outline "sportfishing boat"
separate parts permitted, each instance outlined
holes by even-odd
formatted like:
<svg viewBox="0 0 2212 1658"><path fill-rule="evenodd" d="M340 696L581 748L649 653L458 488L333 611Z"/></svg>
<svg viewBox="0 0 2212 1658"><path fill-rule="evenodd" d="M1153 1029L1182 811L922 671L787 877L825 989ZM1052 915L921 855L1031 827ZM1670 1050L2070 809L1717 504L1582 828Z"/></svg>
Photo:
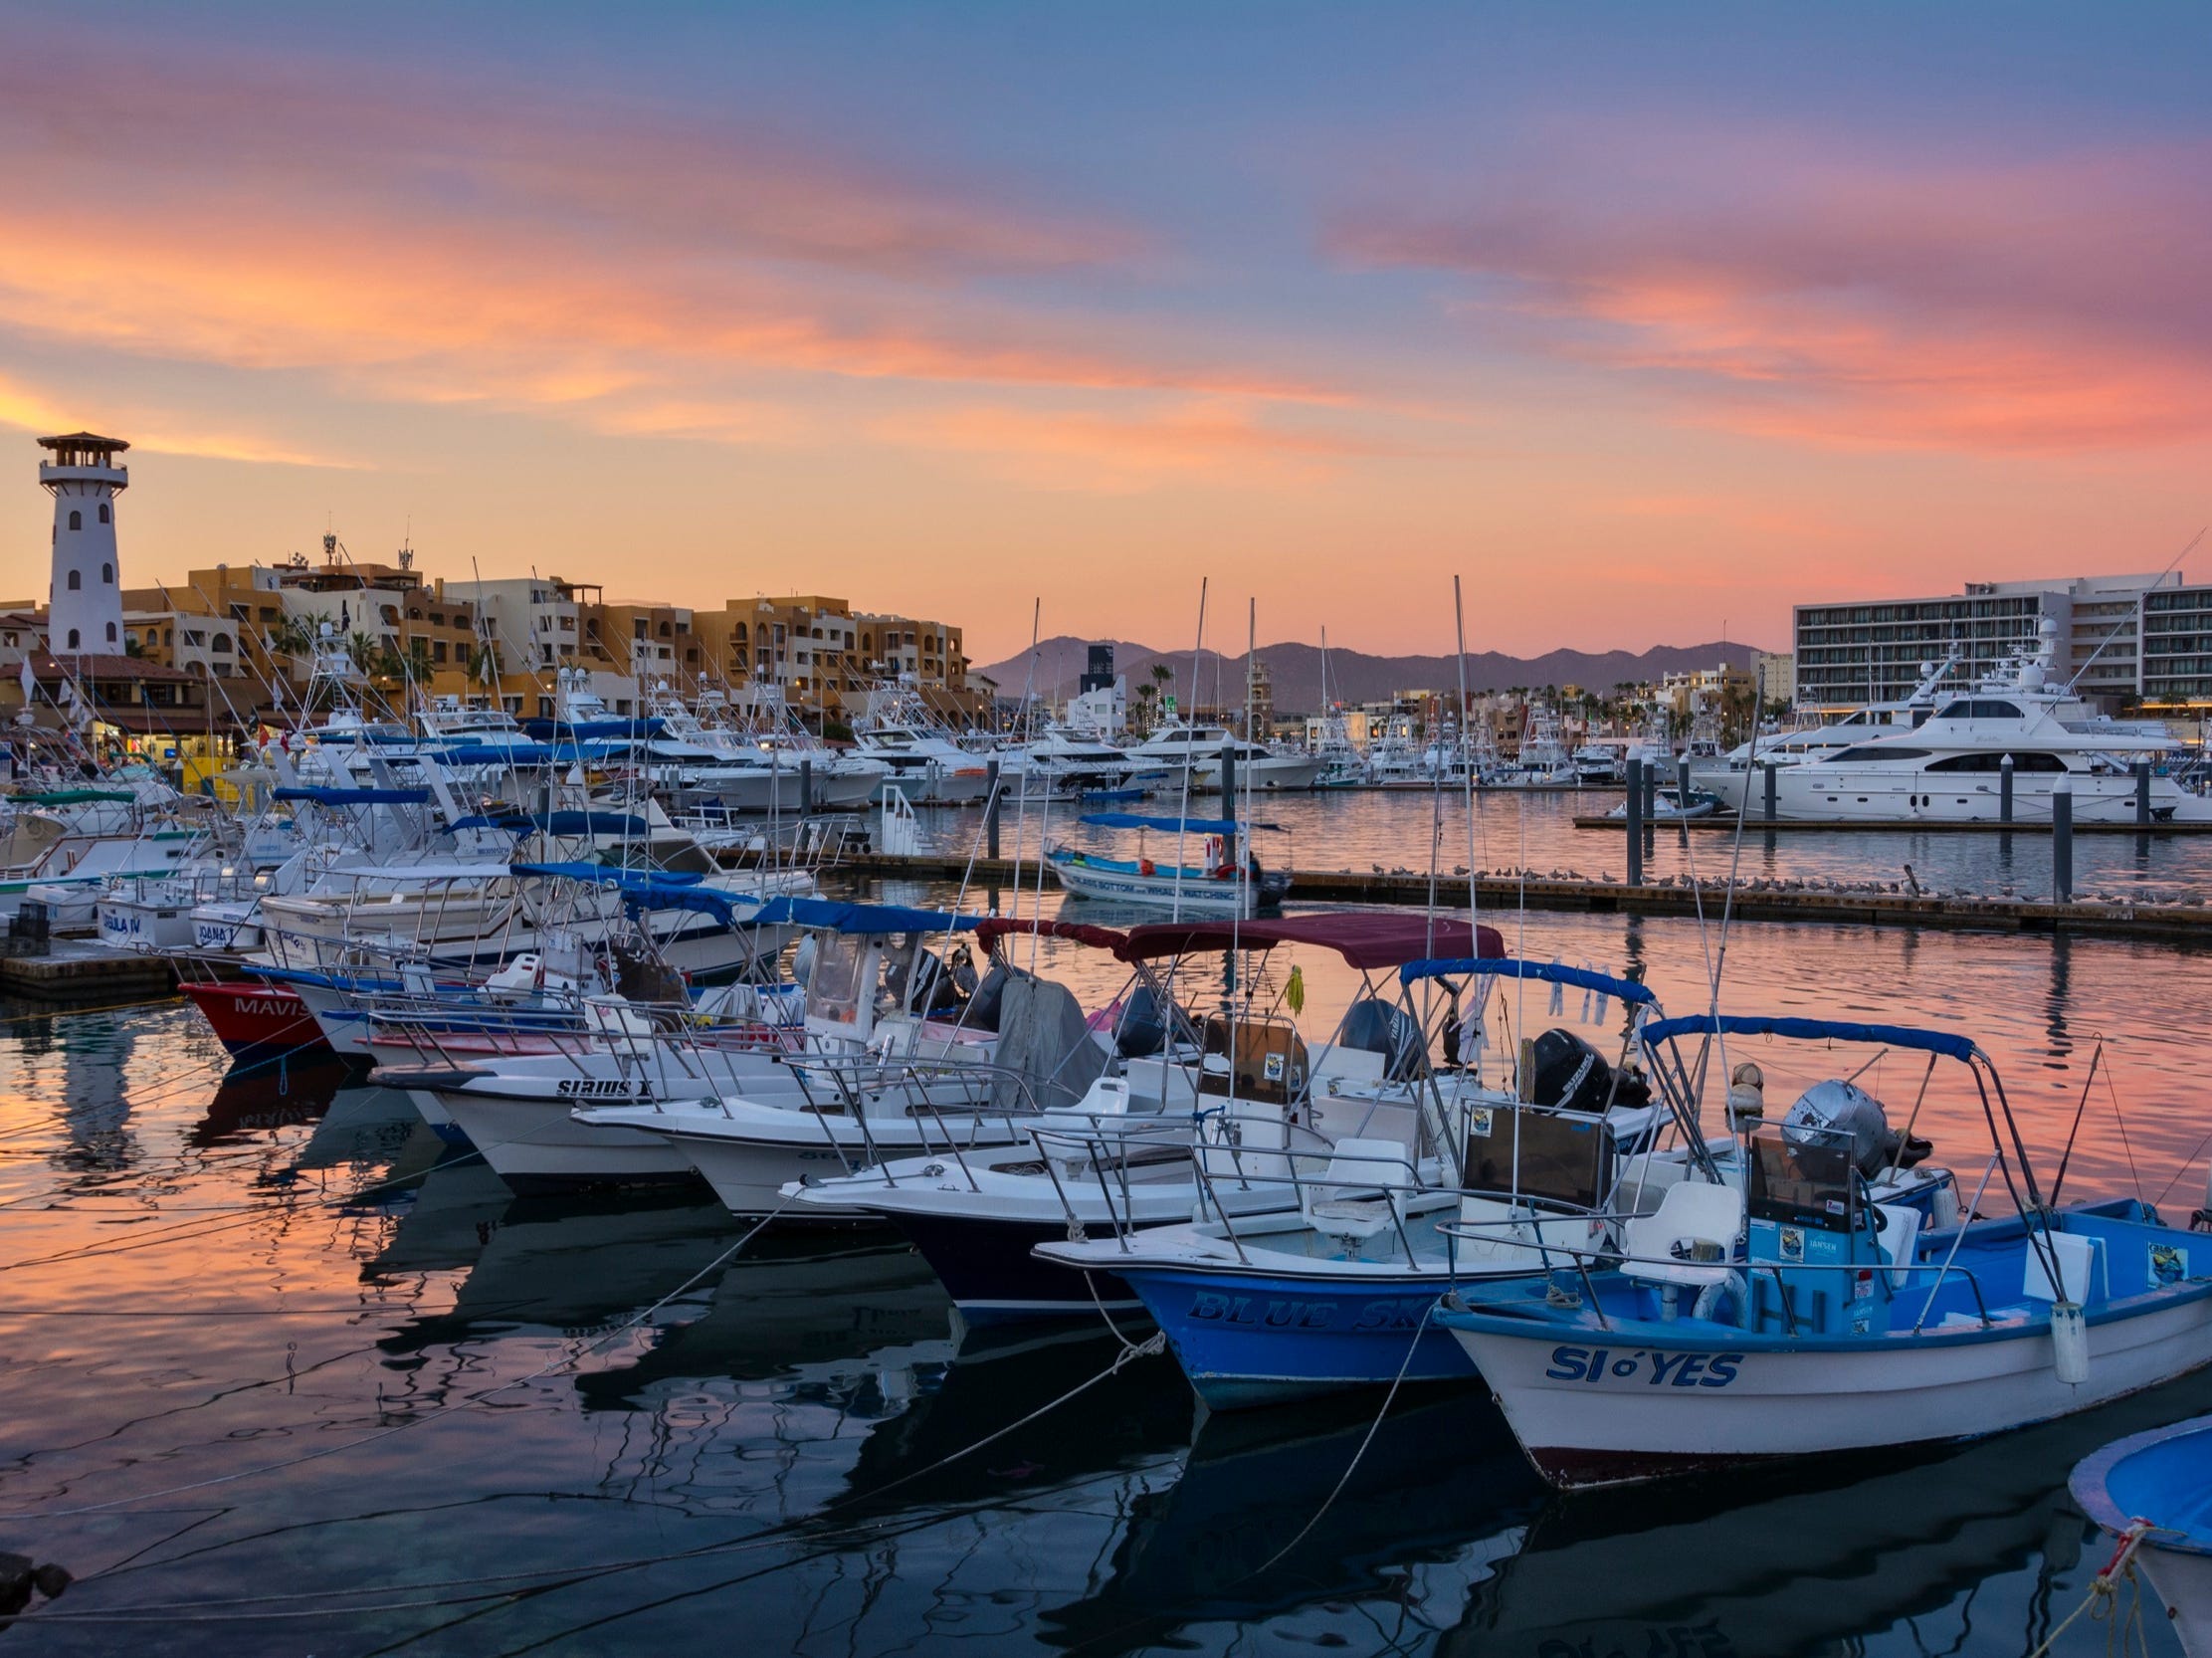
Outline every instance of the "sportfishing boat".
<svg viewBox="0 0 2212 1658"><path fill-rule="evenodd" d="M1564 742L1558 710L1547 702L1531 703L1515 758L1511 763L1501 767L1494 780L1497 786L1512 788L1571 788L1579 785L1575 758Z"/></svg>
<svg viewBox="0 0 2212 1658"><path fill-rule="evenodd" d="M2069 1484L2074 1497L2091 1520L2132 1552L2165 1609L2186 1658L2212 1658L2212 1415L2199 1417L2126 1437L2103 1448L2074 1468Z"/></svg>
<svg viewBox="0 0 2212 1658"><path fill-rule="evenodd" d="M1320 755L1279 752L1235 735L1219 725L1175 724L1164 726L1126 751L1141 766L1164 771L1164 788L1180 788L1187 774L1189 790L1196 793L1219 793L1223 787L1223 751L1233 751L1237 772L1235 780L1237 791L1299 791L1312 788L1326 764Z"/></svg>
<svg viewBox="0 0 2212 1658"><path fill-rule="evenodd" d="M1049 848L1044 858L1064 889L1074 898L1119 902L1191 916L1251 916L1280 904L1291 890L1290 871L1267 871L1250 847L1253 829L1276 826L1112 812L1085 813L1078 822L1093 827L1140 831L1136 857L1121 860L1062 844ZM1148 836L1152 831L1174 836L1173 863L1162 866L1149 857ZM1182 864L1183 848L1193 842L1201 857L1197 865ZM1246 848L1242 860L1233 857L1232 847Z"/></svg>
<svg viewBox="0 0 2212 1658"><path fill-rule="evenodd" d="M1647 1024L1642 1042L1678 1110L1704 1066L1677 1051L1679 1039L1773 1038L1882 1047L1960 1062L1995 1142L1982 1188L1998 1173L2021 1207L2016 1215L1951 1225L1883 1198L1869 1177L1898 1161L1859 1108L1761 1125L1743 1138L1748 1178L1741 1187L1686 1179L1668 1190L1655 1212L1627 1223L1616 1246L1560 1240L1544 1277L1517 1285L1468 1287L1436 1314L1484 1376L1534 1466L1556 1486L1607 1485L1774 1459L1975 1437L2081 1411L2212 1363L2212 1246L2203 1235L2167 1225L2135 1198L2062 1207L2038 1185L1992 1063L1969 1038L1945 1031L1814 1019L1710 1015Z"/></svg>
<svg viewBox="0 0 2212 1658"><path fill-rule="evenodd" d="M1068 799L1137 798L1166 783L1168 768L1145 765L1126 751L1054 723L1036 739L997 754L1007 789L1035 798L1050 797Z"/></svg>
<svg viewBox="0 0 2212 1658"><path fill-rule="evenodd" d="M987 758L963 748L930 713L914 676L903 674L896 685L871 693L869 712L854 726L854 752L887 768L883 788L897 788L911 805L968 804L983 801L990 784Z"/></svg>
<svg viewBox="0 0 2212 1658"><path fill-rule="evenodd" d="M1120 932L1060 922L990 919L976 936L986 950L1032 933L1105 951L1130 968L1131 979L1096 1025L1112 1048L1081 1097L1054 1101L1029 1124L1022 1143L950 1156L913 1157L786 1188L802 1209L873 1215L897 1224L927 1259L971 1326L1138 1307L1133 1292L1109 1267L1079 1272L1032 1255L1033 1246L1093 1231L1120 1236L1206 1212L1241 1217L1297 1208L1296 1185L1267 1177L1263 1149L1326 1158L1339 1135L1386 1137L1403 1145L1418 1137L1419 1082L1406 1076L1405 1025L1376 995L1371 977L1428 948L1474 948L1468 924L1371 913L1340 913L1254 924L1153 924ZM1286 943L1332 951L1361 975L1361 984L1330 1040L1309 1043L1271 1004L1274 991L1257 968L1268 952ZM1229 1008L1206 1012L1178 1004L1175 983L1217 985L1222 974L1200 959L1223 952L1242 958L1243 1000ZM1203 1179L1193 1154L1215 1160L1218 1179ZM1485 929L1483 947L1498 950L1498 934Z"/></svg>
<svg viewBox="0 0 2212 1658"><path fill-rule="evenodd" d="M99 893L111 878L170 874L197 856L204 845L204 829L177 816L182 799L149 773L134 780L109 775L96 784L0 797L0 921L13 917L26 898L45 903L59 927L93 926Z"/></svg>
<svg viewBox="0 0 2212 1658"><path fill-rule="evenodd" d="M1625 749L1617 743L1586 741L1573 751L1572 757L1578 785L1584 787L1617 787L1625 777Z"/></svg>

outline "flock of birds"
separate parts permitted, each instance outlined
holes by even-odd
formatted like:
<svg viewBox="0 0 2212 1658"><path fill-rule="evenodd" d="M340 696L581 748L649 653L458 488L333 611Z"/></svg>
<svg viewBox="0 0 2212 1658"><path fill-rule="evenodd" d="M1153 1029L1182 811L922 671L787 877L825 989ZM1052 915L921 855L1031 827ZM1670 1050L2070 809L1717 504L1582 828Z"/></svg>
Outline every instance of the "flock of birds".
<svg viewBox="0 0 2212 1658"><path fill-rule="evenodd" d="M1792 894L1857 898L1890 896L1947 902L2039 902L2047 895L2034 892L2022 893L2008 883L1995 892L1929 892L1908 868L1904 880L1886 882L1879 879L1848 881L1817 877L1783 878L1739 877L1734 884L1739 894ZM2124 893L2076 892L2074 904L2141 908L2151 907L2202 908L2208 900L2200 893L2145 888ZM1541 871L1517 867L1474 872L1476 879L1488 882L1620 886L1620 878L1605 870L1594 877L1573 869ZM1645 887L1687 891L1694 889L1718 899L1730 884L1724 875L1695 880L1686 873L1646 877ZM1372 863L1370 872L1376 876L1426 880L1429 871ZM1467 865L1456 865L1451 870L1452 878L1465 881L1471 873ZM1336 873L1349 877L1355 872L1346 867Z"/></svg>

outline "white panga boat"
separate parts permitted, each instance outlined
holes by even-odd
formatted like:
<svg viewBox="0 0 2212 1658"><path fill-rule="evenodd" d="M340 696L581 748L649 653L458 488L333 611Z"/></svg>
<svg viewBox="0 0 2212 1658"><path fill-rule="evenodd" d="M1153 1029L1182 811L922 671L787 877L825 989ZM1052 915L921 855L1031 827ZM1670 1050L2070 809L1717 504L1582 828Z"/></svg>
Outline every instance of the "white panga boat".
<svg viewBox="0 0 2212 1658"><path fill-rule="evenodd" d="M1044 858L1063 887L1072 897L1139 905L1186 916L1251 916L1282 901L1290 893L1290 872L1266 870L1249 848L1253 829L1270 825L1099 811L1081 816L1081 824L1143 831L1135 858L1119 859L1063 844L1049 848ZM1150 831L1174 836L1172 862L1160 865L1147 855ZM1200 854L1197 865L1181 863L1186 845ZM1228 850L1233 842L1248 849L1239 861Z"/></svg>
<svg viewBox="0 0 2212 1658"><path fill-rule="evenodd" d="M1673 1047L1680 1037L1770 1037L1885 1046L1960 1062L1968 1071L1996 1142L1989 1167L2019 1199L2019 1214L1923 1232L1919 1216L1867 1197L1868 1148L1857 1135L1788 1122L1749 1134L1745 1191L1688 1181L1670 1190L1656 1213L1629 1224L1617 1257L1559 1246L1551 1275L1513 1294L1470 1294L1434 1315L1466 1347L1537 1470L1560 1487L1607 1485L1757 1461L1976 1437L2084 1410L2212 1362L2212 1238L2163 1224L2149 1206L2133 1199L2056 1208L2037 1184L1992 1064L1969 1039L1951 1032L1813 1019L1706 1016L1649 1024L1643 1040L1667 1089L1689 1091L1691 1069Z"/></svg>

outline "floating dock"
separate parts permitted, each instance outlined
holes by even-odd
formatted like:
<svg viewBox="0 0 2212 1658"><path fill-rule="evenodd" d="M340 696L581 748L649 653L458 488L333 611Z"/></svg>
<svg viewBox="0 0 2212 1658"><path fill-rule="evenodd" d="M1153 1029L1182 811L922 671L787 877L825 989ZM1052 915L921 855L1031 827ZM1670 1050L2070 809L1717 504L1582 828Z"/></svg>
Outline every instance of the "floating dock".
<svg viewBox="0 0 2212 1658"><path fill-rule="evenodd" d="M2212 907L2205 904L2132 904L2080 900L2064 904L2021 898L1990 898L1816 887L1803 883L1738 886L1729 909L1735 921L2110 935L2212 944ZM1711 880L1695 887L1685 878L1633 886L1607 879L1484 874L1472 883L1474 901L1482 907L1652 916L1718 916L1728 900L1724 881ZM1444 909L1465 909L1471 902L1469 878L1446 874L1432 883L1426 873L1298 872L1293 873L1289 903L1426 906L1432 899ZM1010 860L974 862L939 856L893 857L877 854L848 859L839 871L871 878L965 882L972 896L1011 888L1018 872ZM1039 867L1032 862L1020 866L1021 883L1034 888Z"/></svg>
<svg viewBox="0 0 2212 1658"><path fill-rule="evenodd" d="M1766 819L1754 813L1740 823L1746 835L1773 832L1864 833L1947 833L2050 835L2053 827L2049 819L2019 822L1918 820L1901 821ZM2070 825L2074 834L2174 836L2212 833L2212 821L2153 821L2146 825L2130 821L2076 821ZM1646 820L1646 832L1681 828L1735 831L1739 819L1729 811L1699 818ZM1626 819L1611 815L1575 815L1571 821L1576 829L1626 833Z"/></svg>
<svg viewBox="0 0 2212 1658"><path fill-rule="evenodd" d="M54 940L40 953L0 953L0 995L57 1003L155 999L175 993L175 974L168 957L120 949L91 941L63 938Z"/></svg>

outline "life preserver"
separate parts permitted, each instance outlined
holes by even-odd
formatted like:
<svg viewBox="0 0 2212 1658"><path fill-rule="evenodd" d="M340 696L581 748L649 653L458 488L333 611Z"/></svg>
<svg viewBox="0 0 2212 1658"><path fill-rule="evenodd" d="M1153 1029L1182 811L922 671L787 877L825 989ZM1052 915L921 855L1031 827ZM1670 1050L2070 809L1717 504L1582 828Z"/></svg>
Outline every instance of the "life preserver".
<svg viewBox="0 0 2212 1658"><path fill-rule="evenodd" d="M1744 1326L1749 1311L1749 1298L1747 1281L1742 1273L1731 1270L1725 1278L1707 1285L1701 1292L1694 1306L1694 1316L1699 1319L1732 1324L1740 1328ZM1718 1311L1723 1301L1732 1307L1731 1316L1725 1320L1718 1319Z"/></svg>
<svg viewBox="0 0 2212 1658"><path fill-rule="evenodd" d="M1137 862L1137 873L1143 877L1151 877L1157 874L1156 864L1148 858L1140 857Z"/></svg>

